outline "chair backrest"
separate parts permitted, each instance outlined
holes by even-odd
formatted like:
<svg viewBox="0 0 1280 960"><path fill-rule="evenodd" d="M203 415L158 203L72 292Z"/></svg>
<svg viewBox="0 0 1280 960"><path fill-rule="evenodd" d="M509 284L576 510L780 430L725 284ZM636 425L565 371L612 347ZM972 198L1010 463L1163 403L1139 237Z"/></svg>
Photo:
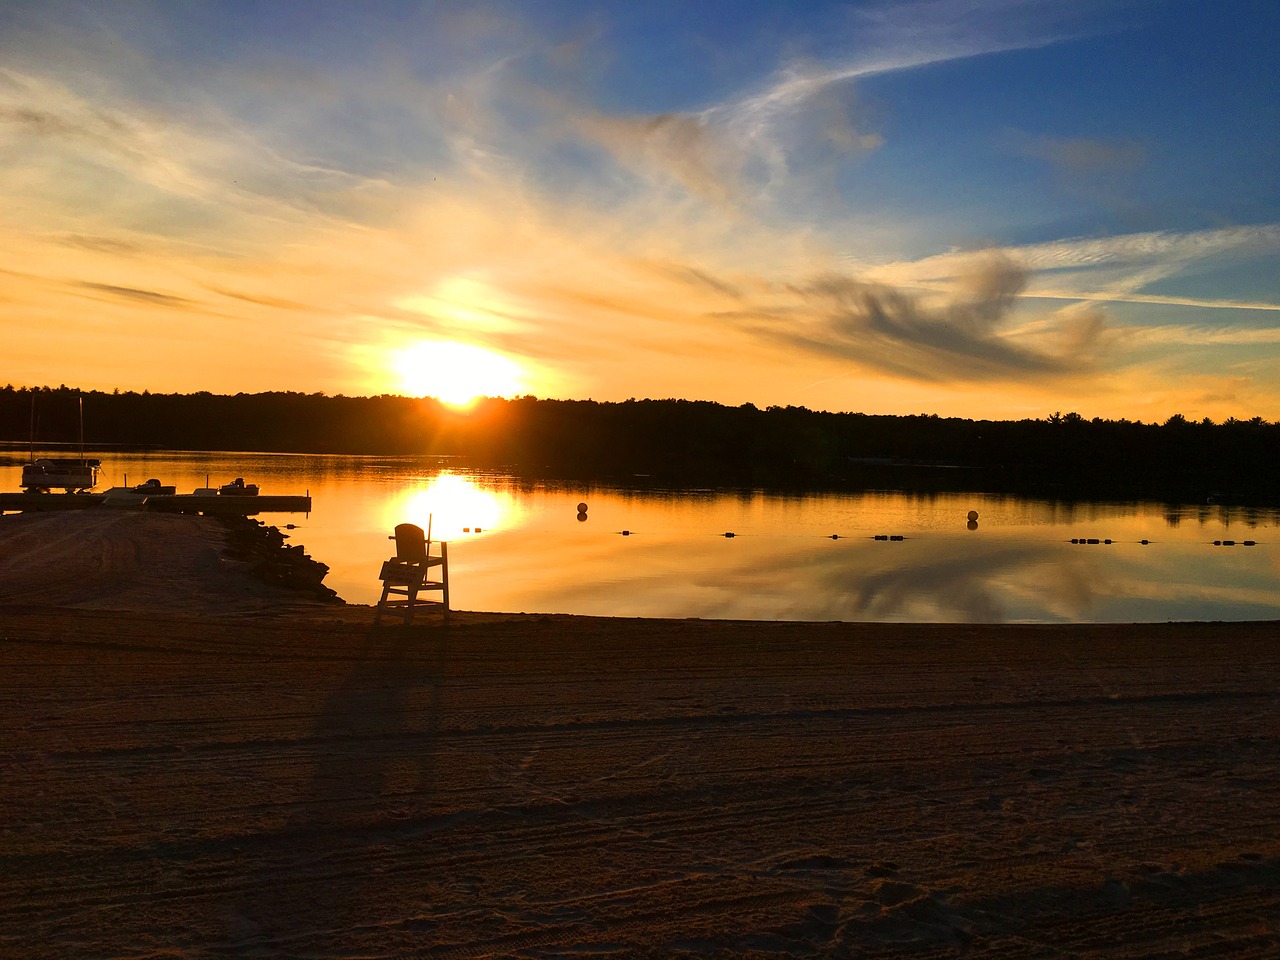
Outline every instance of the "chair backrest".
<svg viewBox="0 0 1280 960"><path fill-rule="evenodd" d="M396 542L396 559L403 561L421 561L427 559L427 548L425 533L421 527L410 523L402 523L395 526L394 538Z"/></svg>

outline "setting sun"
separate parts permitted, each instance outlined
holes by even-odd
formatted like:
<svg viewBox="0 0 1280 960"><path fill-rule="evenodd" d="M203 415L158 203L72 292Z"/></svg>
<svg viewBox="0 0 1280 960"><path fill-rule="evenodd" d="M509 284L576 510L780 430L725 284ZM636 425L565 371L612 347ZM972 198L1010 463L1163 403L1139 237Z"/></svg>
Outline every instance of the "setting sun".
<svg viewBox="0 0 1280 960"><path fill-rule="evenodd" d="M449 341L422 341L403 348L395 355L394 367L399 379L399 388L412 396L431 396L453 406L467 406L482 396L513 396L525 388L520 367L507 357L481 347Z"/></svg>

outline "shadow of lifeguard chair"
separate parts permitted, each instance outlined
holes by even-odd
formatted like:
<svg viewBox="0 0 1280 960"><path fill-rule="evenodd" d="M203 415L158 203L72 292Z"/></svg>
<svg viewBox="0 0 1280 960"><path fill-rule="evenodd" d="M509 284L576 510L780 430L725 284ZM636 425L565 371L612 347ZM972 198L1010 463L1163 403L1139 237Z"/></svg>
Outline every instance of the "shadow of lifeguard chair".
<svg viewBox="0 0 1280 960"><path fill-rule="evenodd" d="M394 535L388 538L396 541L396 555L383 563L380 575L384 587L377 608L374 624L379 624L384 613L401 617L406 625L412 624L415 609L422 607L438 607L442 610L444 623L449 623L449 598L447 542L439 541L440 554L433 554L429 520L428 532L415 524L403 523L396 526Z"/></svg>

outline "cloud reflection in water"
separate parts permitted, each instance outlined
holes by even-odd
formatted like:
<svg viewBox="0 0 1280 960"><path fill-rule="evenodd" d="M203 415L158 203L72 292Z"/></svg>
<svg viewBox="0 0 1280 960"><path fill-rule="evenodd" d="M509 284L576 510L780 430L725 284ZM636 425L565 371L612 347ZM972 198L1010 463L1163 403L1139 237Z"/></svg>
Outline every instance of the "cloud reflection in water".
<svg viewBox="0 0 1280 960"><path fill-rule="evenodd" d="M924 536L891 543L858 540L824 541L740 536L731 541L710 537L679 543L624 544L601 538L581 543L582 551L556 550L562 564L530 581L513 564L503 586L518 610L562 610L603 615L814 620L933 622L1038 622L1143 621L1266 618L1280 617L1273 566L1267 553L1229 552L1198 543L1167 543L1147 548L1130 542L1104 546L1076 546L1061 540L1026 541Z"/></svg>

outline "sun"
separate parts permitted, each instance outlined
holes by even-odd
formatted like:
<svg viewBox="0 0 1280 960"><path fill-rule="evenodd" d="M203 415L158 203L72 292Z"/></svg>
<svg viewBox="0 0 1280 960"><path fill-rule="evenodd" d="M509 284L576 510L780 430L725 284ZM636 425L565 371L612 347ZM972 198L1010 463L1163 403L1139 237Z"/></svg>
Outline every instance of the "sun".
<svg viewBox="0 0 1280 960"><path fill-rule="evenodd" d="M394 355L393 365L399 380L399 388L412 396L430 396L454 407L468 407L479 397L515 396L525 387L521 367L508 357L475 345L450 341L420 341L399 349Z"/></svg>

